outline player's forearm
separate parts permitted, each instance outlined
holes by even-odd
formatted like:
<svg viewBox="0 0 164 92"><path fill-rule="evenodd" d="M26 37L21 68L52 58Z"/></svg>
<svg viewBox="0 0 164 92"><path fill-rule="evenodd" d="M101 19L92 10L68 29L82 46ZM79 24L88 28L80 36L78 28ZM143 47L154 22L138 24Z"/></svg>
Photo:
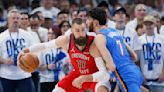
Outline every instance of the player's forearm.
<svg viewBox="0 0 164 92"><path fill-rule="evenodd" d="M85 82L101 82L99 81L104 82L109 81L109 76L107 72L103 71L99 71L92 74L88 75L83 75L81 76L84 83Z"/></svg>
<svg viewBox="0 0 164 92"><path fill-rule="evenodd" d="M103 57L98 57L96 58L95 59L96 66L98 69L98 71L92 74L93 79L92 77L93 81L94 82L104 81L102 80L107 81L109 80L109 76L104 62L102 58Z"/></svg>
<svg viewBox="0 0 164 92"><path fill-rule="evenodd" d="M137 55L133 49L129 46L128 45L125 41L125 43L126 47L130 55L133 59L135 61L139 60L138 59Z"/></svg>
<svg viewBox="0 0 164 92"><path fill-rule="evenodd" d="M110 53L106 50L106 51L101 53L104 60L105 60L105 64L107 65L105 65L107 68L108 69L111 71L115 71L116 67Z"/></svg>
<svg viewBox="0 0 164 92"><path fill-rule="evenodd" d="M104 81L104 82L109 81L110 76L109 75L107 71L99 71L92 74L92 80L93 82L97 82Z"/></svg>
<svg viewBox="0 0 164 92"><path fill-rule="evenodd" d="M82 77L83 82L93 82L93 77L90 73L90 75L82 75L83 79Z"/></svg>
<svg viewBox="0 0 164 92"><path fill-rule="evenodd" d="M45 50L49 50L54 48L58 48L58 47L55 42L55 40L53 40L48 42L42 43L40 43L30 46L27 51L35 53L36 52L42 51Z"/></svg>

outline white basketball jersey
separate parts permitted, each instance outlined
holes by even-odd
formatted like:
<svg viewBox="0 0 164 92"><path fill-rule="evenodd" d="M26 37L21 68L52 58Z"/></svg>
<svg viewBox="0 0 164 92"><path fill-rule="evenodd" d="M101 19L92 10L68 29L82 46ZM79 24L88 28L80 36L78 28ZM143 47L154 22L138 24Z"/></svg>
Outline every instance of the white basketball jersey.
<svg viewBox="0 0 164 92"><path fill-rule="evenodd" d="M33 42L31 38L31 35L27 32L21 29L20 28L18 32L10 32L7 30L1 34L0 35L0 46L1 52L3 52L1 56L1 58L5 58L14 60L14 65L8 65L2 64L0 68L0 77L12 80L17 80L27 78L31 76L31 74L23 71L21 69L20 70L16 64L17 60L17 56L22 49L26 47L28 47L33 44Z"/></svg>
<svg viewBox="0 0 164 92"><path fill-rule="evenodd" d="M164 37L160 36L162 35L156 34L153 36L148 36L145 34L143 35L139 38L139 39L141 43L142 47L142 49L140 53L140 63L141 69L146 79L157 79L162 72L164 59Z"/></svg>

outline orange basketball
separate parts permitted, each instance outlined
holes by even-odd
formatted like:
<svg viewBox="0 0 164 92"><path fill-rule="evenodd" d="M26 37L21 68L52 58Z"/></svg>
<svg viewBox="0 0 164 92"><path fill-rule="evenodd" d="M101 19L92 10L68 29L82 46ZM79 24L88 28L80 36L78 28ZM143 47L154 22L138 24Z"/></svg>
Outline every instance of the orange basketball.
<svg viewBox="0 0 164 92"><path fill-rule="evenodd" d="M20 56L19 61L19 67L23 70L27 72L34 72L37 67L39 66L39 62L38 58L35 54L29 53L25 53L24 55Z"/></svg>

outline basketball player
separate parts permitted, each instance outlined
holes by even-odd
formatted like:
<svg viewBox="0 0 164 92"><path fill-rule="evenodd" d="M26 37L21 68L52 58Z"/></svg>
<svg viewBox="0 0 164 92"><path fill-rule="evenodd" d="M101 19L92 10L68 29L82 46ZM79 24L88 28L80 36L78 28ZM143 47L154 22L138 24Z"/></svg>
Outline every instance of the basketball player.
<svg viewBox="0 0 164 92"><path fill-rule="evenodd" d="M56 39L46 43L37 44L28 48L23 51L26 52L36 52L42 50L54 48L61 48L68 52L74 69L64 78L60 81L58 83L53 92L84 92L84 91L89 89L90 90L93 92L109 92L109 89L107 88L110 88L108 83L109 77L100 54L93 41L95 37L87 35L86 27L86 23L80 18L75 18L72 22L72 26L71 31L72 29L72 34L68 36L61 36ZM77 88L74 82L77 79L75 78L80 78L81 80L81 86ZM91 75L92 77L92 79L88 81L87 80L85 77L87 75ZM97 83L97 81L100 79L104 80L102 81Z"/></svg>
<svg viewBox="0 0 164 92"><path fill-rule="evenodd" d="M4 90L4 92L34 92L34 85L31 79L31 74L23 71L18 68L17 63L17 56L20 51L24 48L29 46L33 44L33 41L29 38L31 38L31 35L27 32L21 29L19 29L20 15L20 14L17 9L12 9L14 10L9 11L8 16L8 29L4 31L4 32L0 34L0 46L1 52L3 52L0 58L1 64L2 62L0 69L0 75L2 86Z"/></svg>
<svg viewBox="0 0 164 92"><path fill-rule="evenodd" d="M96 36L95 41L96 45L98 48L102 56L105 61L106 65L105 65L108 70L112 71L112 75L116 77L116 80L118 84L122 91L123 92L141 92L141 87L140 89L143 79L143 78L139 68L135 65L128 52L128 51L132 49L126 49L130 47L124 42L124 41L122 36L114 29L108 28L105 26L106 22L106 15L104 11L102 9L98 8L94 8L89 12L89 16L88 20L90 24L95 31L95 32L100 33Z"/></svg>
<svg viewBox="0 0 164 92"><path fill-rule="evenodd" d="M143 23L146 28L146 33L139 38L140 42L141 42L142 48L140 55L140 66L142 71L145 78L145 85L149 86L151 92L164 92L164 79L163 75L164 71L164 65L163 67L164 61L164 41L163 43L164 37L158 34L155 34L154 29L156 26L156 19L152 16L148 15L144 18L143 22L144 21Z"/></svg>

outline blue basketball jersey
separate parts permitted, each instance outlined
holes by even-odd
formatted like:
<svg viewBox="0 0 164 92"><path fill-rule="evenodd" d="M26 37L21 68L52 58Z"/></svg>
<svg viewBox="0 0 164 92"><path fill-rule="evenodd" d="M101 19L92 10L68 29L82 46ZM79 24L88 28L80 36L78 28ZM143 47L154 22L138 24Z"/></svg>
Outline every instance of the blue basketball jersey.
<svg viewBox="0 0 164 92"><path fill-rule="evenodd" d="M124 43L124 39L123 38L117 31L117 30L110 28L106 29L103 29L99 31L99 32L105 36L106 40L106 46L109 51L110 52L113 59L114 63L116 66L116 71L112 73L116 78L119 85L123 84L120 82L125 82L127 84L131 82L135 82L140 85L142 83L143 79L142 75L139 68L136 66L134 62L131 58L128 52Z"/></svg>

